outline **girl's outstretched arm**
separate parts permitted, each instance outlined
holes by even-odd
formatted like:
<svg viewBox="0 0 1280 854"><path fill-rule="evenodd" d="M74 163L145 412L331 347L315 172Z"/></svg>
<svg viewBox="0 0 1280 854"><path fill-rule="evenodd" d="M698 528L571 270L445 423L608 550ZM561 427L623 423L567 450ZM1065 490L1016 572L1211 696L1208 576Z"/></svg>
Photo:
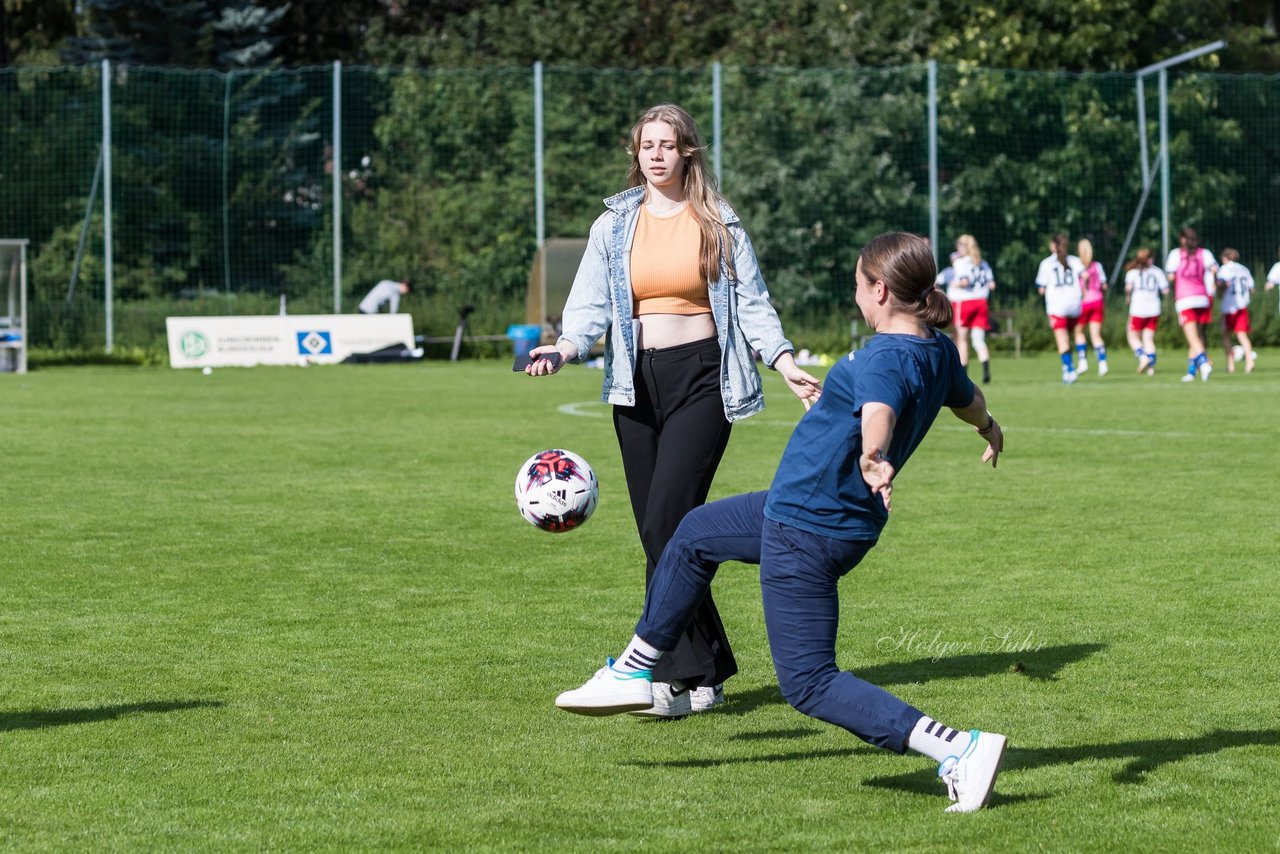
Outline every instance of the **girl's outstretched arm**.
<svg viewBox="0 0 1280 854"><path fill-rule="evenodd" d="M984 452L982 459L984 463L990 461L995 469L999 454L1003 452L1003 434L1000 426L987 410L985 398L980 388L976 387L973 401L967 407L951 409L957 417L975 427L980 437L988 442L988 446Z"/></svg>
<svg viewBox="0 0 1280 854"><path fill-rule="evenodd" d="M862 476L873 494L880 494L886 510L891 510L892 480L897 470L884 455L884 451L889 448L897 416L889 405L878 403L867 403L862 407L861 418L863 451L859 461Z"/></svg>

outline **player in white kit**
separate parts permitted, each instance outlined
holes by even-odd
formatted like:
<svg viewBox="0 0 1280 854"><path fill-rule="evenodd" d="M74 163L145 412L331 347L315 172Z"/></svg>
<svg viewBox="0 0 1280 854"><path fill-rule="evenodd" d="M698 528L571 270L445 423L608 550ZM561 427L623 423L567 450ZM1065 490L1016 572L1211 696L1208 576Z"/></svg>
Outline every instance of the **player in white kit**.
<svg viewBox="0 0 1280 854"><path fill-rule="evenodd" d="M1239 263L1239 252L1232 248L1225 248L1222 253L1223 264L1219 267L1216 276L1221 295L1221 328L1223 344L1226 351L1228 372L1235 372L1236 353L1231 341L1231 333L1235 334L1239 343L1240 353L1245 362L1245 373L1251 373L1254 368L1255 355L1250 340L1251 325L1249 307L1251 296L1255 286L1254 280L1248 269Z"/></svg>
<svg viewBox="0 0 1280 854"><path fill-rule="evenodd" d="M1046 309L1062 364L1062 382L1070 384L1076 381L1077 373L1072 363L1071 352L1071 335L1078 324L1082 308L1081 276L1084 272L1084 267L1079 258L1067 253L1068 239L1066 234L1061 232L1054 235L1050 242L1051 255L1040 263L1036 279L1037 292L1045 298Z"/></svg>
<svg viewBox="0 0 1280 854"><path fill-rule="evenodd" d="M1169 289L1164 271L1154 264L1150 249L1143 247L1138 250L1134 260L1128 265L1125 280L1125 292L1129 307L1129 321L1126 328L1128 342L1138 359L1138 372L1154 376L1157 357L1155 335L1162 309L1162 299Z"/></svg>
<svg viewBox="0 0 1280 854"><path fill-rule="evenodd" d="M989 314L989 297L996 285L993 270L984 258L973 235L964 234L957 239L956 250L951 257L952 275L947 284L947 297L952 304L956 334L955 338L962 365L968 367L970 342L981 363L983 383L990 383L989 351L984 338L990 329Z"/></svg>

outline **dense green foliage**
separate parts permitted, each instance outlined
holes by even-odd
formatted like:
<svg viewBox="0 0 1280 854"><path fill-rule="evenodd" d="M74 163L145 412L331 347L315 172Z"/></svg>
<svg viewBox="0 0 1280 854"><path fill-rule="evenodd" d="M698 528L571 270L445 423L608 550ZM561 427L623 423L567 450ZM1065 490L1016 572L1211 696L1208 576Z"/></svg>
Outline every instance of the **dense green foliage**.
<svg viewBox="0 0 1280 854"><path fill-rule="evenodd" d="M575 368L538 382L512 376L507 363L196 371L137 368L51 369L2 378L12 499L1 516L0 846L7 850L331 849L616 851L701 846L733 851L936 850L1266 850L1275 844L1280 743L1271 660L1280 636L1270 493L1280 472L1273 436L1280 409L1280 352L1263 353L1258 372L1183 387L1172 370L1149 380L1124 372L1062 388L1053 358L998 359L990 404L1007 428L1008 450L996 471L981 467L974 433L945 413L897 482L894 515L879 546L841 584L840 661L951 725L999 728L1012 743L991 810L975 816L950 816L932 762L871 749L846 732L803 717L781 701L767 649L755 569L727 564L715 592L741 667L720 711L676 723L580 719L552 708L555 693L578 684L626 641L639 609L644 569L607 408L597 403L601 372ZM517 515L510 488L517 465L540 447L563 445L584 454L601 476L601 505L585 529L564 535L538 533ZM801 407L768 375L766 412L736 425L712 497L764 487ZM639 791L656 820L630 819Z"/></svg>
<svg viewBox="0 0 1280 854"><path fill-rule="evenodd" d="M735 65L876 66L911 64L926 60L1028 70L1130 71L1196 45L1223 37L1233 48L1219 58L1225 71L1280 72L1277 0L1141 0L1133 3L997 0L975 3L946 0L853 3L818 0L480 0L349 0L340 4L322 0L80 0L73 9L67 0L3 0L2 32L11 62L32 64L61 49L106 48L168 52L169 59L136 60L225 67L235 59L213 42L228 39L228 28L269 41L272 57L292 66L340 61L352 64L456 66L526 65L538 59L553 64L630 68L700 65L713 60Z"/></svg>
<svg viewBox="0 0 1280 854"><path fill-rule="evenodd" d="M1222 35L1232 44L1171 76L1172 226L1194 223L1211 249L1234 245L1259 277L1271 263L1280 231L1280 78L1223 75L1214 69L1277 70L1270 4L1148 2L1120 10L1100 4L842 4L770 0L754 3L425 3L210 0L85 0L77 16L55 15L47 0L5 0L7 34L34 33L14 56L19 63L112 59L114 296L136 320L121 345L151 347L162 333L159 306L185 313L236 313L286 297L293 312L333 310L333 169L342 173L342 301L347 308L380 277L410 275L421 285L406 305L421 332L446 335L463 305L476 305L473 330L493 334L523 315L523 292L535 246L533 60L544 59L547 236L581 237L626 175L625 134L638 111L659 100L684 103L711 131L712 93L708 61L723 61L723 188L753 235L775 301L791 329L813 336L841 333L851 312L852 253L869 237L886 229L929 230L926 59L939 59L940 251L959 233L974 233L997 271L997 307L1014 308L1027 295L1048 234L1061 229L1090 239L1111 273L1142 191L1133 75L1032 70L1132 68ZM52 347L100 346L104 333L102 219L84 212L102 207L102 189L92 190L100 143L101 82L94 67L0 69L0 233L33 240L33 343ZM333 161L331 68L279 69L281 65L343 59L342 162ZM1131 248L1160 245L1158 191L1147 201ZM1148 143L1156 145L1154 79L1147 82ZM222 70L175 71L172 63ZM81 239L88 249L73 277Z"/></svg>
<svg viewBox="0 0 1280 854"><path fill-rule="evenodd" d="M163 313L245 313L286 296L294 313L333 310L332 69L214 72L119 66L113 75L114 295L137 320L119 344L150 347L162 333ZM418 71L355 68L342 71L343 300L348 308L379 277L409 275L421 285L406 305L424 334L448 334L462 305L476 305L472 329L494 334L520 318L535 236L533 74L529 68ZM752 234L774 301L797 338L842 331L852 310L852 259L858 245L885 229L929 230L926 67L891 69L800 69L724 67L723 187ZM1048 235L1060 229L1092 240L1098 257L1112 274L1141 190L1134 77L993 71L941 65L938 76L941 248L965 231L976 235L997 272L997 308L1014 308L1027 296ZM100 118L97 69L0 70L0 99L15 118L0 131L0 184L14 201L0 209L0 231L33 239L33 343L61 347L101 343L102 219L94 214L75 288L71 277L92 184ZM1173 226L1193 222L1214 252L1233 244L1260 281L1274 257L1280 218L1274 199L1280 188L1280 79L1189 73L1174 76L1170 95ZM626 176L625 136L635 115L649 103L676 99L704 118L712 111L708 69L598 70L551 66L544 71L547 236L581 237ZM1160 248L1157 192L1148 199L1133 245Z"/></svg>

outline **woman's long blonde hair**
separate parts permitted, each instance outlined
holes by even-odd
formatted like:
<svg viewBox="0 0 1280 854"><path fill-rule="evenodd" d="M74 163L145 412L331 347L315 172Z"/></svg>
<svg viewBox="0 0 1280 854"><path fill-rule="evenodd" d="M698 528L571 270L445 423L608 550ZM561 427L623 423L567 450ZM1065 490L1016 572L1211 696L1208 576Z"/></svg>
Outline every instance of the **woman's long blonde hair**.
<svg viewBox="0 0 1280 854"><path fill-rule="evenodd" d="M1087 239L1081 239L1078 243L1077 249L1079 258L1086 269L1094 262L1094 251L1091 241Z"/></svg>
<svg viewBox="0 0 1280 854"><path fill-rule="evenodd" d="M665 122L675 130L677 151L684 161L682 193L701 229L699 274L709 283L718 281L720 276L720 260L723 255L730 277L735 274L732 239L720 211L721 196L716 187L714 177L708 168L704 154L705 147L696 123L687 111L675 104L662 104L650 108L643 113L632 129L628 151L631 157L628 187L644 186L646 182L639 164L639 152L643 127L654 122Z"/></svg>
<svg viewBox="0 0 1280 854"><path fill-rule="evenodd" d="M957 240L958 248L962 254L968 256L975 267L980 267L982 259L981 252L975 237L970 234L962 234Z"/></svg>

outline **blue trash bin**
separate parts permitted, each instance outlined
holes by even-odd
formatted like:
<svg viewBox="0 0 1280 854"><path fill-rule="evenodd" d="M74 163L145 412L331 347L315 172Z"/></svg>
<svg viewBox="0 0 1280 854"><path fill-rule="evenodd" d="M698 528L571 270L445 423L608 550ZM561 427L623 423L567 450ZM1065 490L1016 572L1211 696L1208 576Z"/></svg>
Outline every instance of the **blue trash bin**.
<svg viewBox="0 0 1280 854"><path fill-rule="evenodd" d="M531 349L539 346L541 337L541 326L533 324L516 324L508 327L506 334L513 344L513 351L516 356L527 354Z"/></svg>

